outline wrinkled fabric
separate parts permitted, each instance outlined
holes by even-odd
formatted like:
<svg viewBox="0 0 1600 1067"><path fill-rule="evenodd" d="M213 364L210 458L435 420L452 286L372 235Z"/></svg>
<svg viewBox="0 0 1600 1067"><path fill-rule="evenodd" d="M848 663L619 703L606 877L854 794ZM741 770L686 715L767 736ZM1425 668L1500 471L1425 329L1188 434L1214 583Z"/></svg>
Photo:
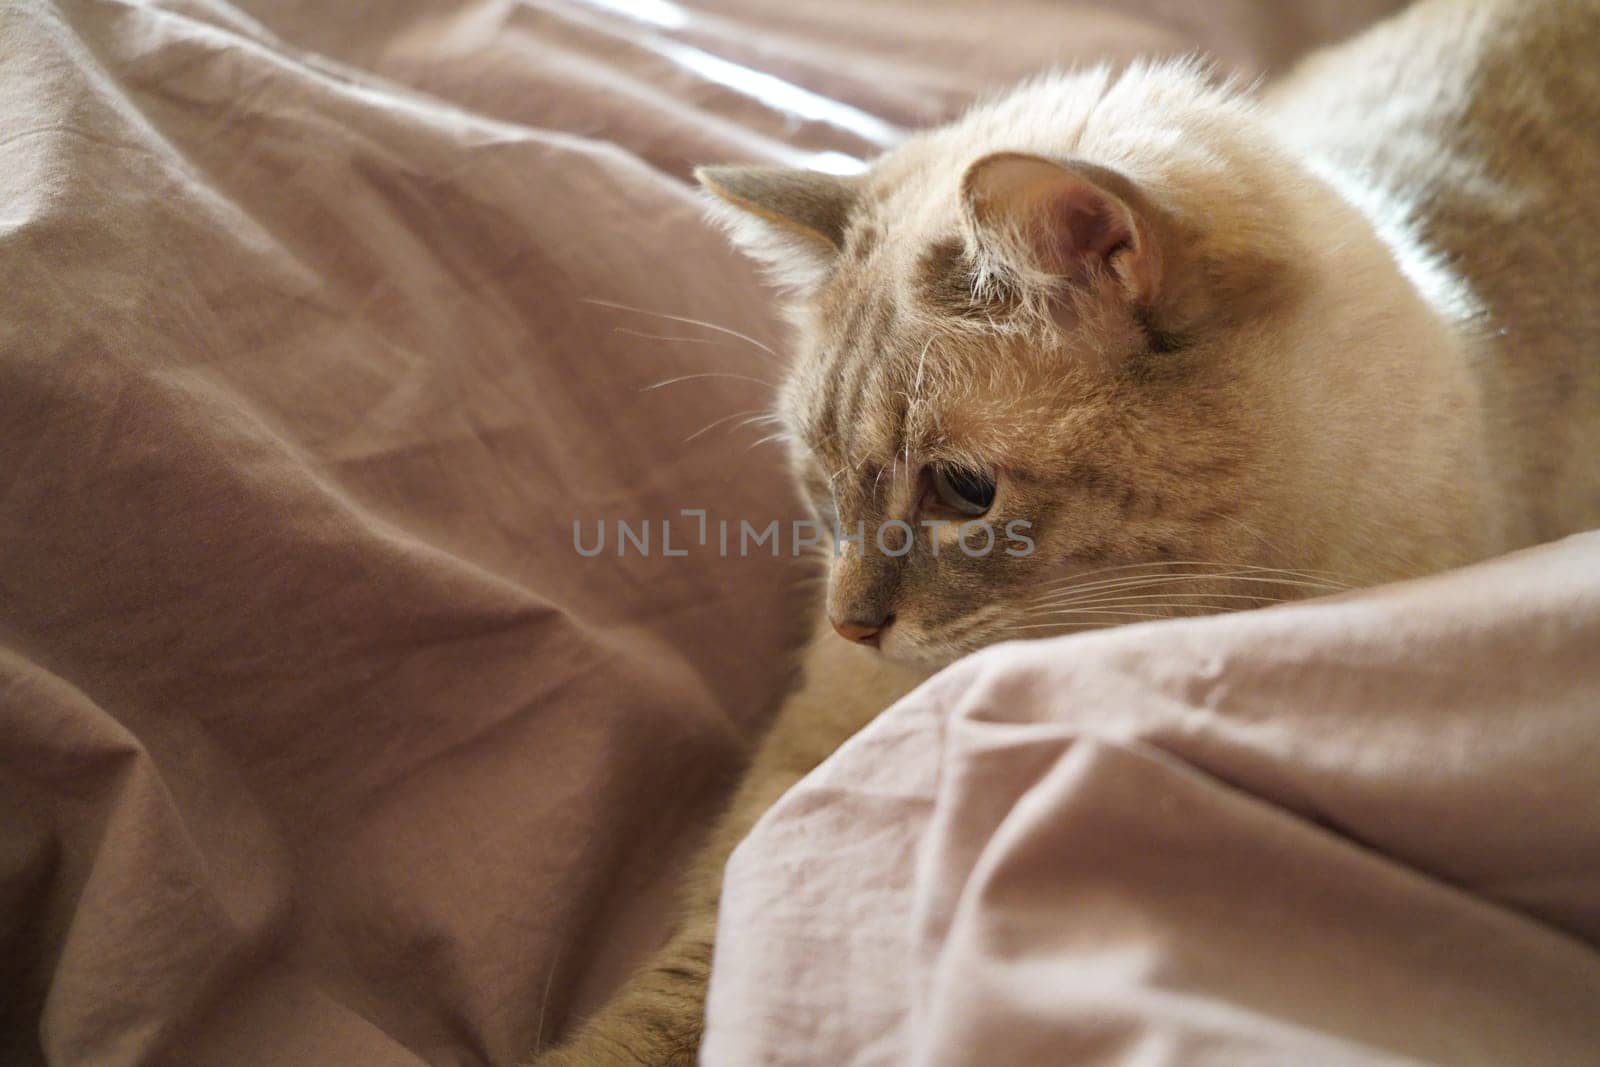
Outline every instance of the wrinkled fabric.
<svg viewBox="0 0 1600 1067"><path fill-rule="evenodd" d="M781 463L760 422L783 339L758 278L702 221L687 173L702 161L767 160L845 169L983 91L1049 65L1197 48L1253 73L1394 3L1186 3L821 4L407 0L397 3L16 0L0 8L0 901L0 1061L9 1064L506 1064L590 1011L665 932L674 877L786 685L804 594L794 560L693 553L577 554L572 523L662 521L687 508L758 524L795 512Z"/></svg>
<svg viewBox="0 0 1600 1067"><path fill-rule="evenodd" d="M1201 620L1161 623L991 649L957 664L887 711L783 798L736 851L728 867L710 1000L706 1064L1140 1063L1557 1065L1591 1062L1600 1046L1600 601L1600 533L1592 533L1457 572L1331 600Z"/></svg>

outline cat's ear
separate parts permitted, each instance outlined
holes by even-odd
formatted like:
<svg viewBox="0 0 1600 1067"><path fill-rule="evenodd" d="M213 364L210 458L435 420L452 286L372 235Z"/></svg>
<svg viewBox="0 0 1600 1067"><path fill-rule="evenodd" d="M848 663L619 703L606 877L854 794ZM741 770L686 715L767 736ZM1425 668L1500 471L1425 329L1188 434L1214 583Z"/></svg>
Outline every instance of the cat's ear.
<svg viewBox="0 0 1600 1067"><path fill-rule="evenodd" d="M1074 290L1111 291L1133 303L1145 306L1154 300L1161 280L1161 251L1152 210L1132 182L1107 169L1078 163L1063 163L1026 153L1000 152L980 158L966 170L960 190L979 255L997 260L1009 273L1060 284Z"/></svg>
<svg viewBox="0 0 1600 1067"><path fill-rule="evenodd" d="M695 177L711 195L711 215L726 227L736 244L767 267L777 282L802 288L815 284L828 271L843 246L848 221L858 195L859 179L800 169L766 166L716 166L696 168Z"/></svg>

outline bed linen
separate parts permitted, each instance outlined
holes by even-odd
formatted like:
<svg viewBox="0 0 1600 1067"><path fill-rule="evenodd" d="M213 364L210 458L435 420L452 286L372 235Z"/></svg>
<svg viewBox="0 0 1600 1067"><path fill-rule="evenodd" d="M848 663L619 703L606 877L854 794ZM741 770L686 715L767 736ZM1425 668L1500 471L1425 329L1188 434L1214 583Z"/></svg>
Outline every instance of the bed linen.
<svg viewBox="0 0 1600 1067"><path fill-rule="evenodd" d="M1203 620L1160 623L986 650L948 669L873 722L783 798L736 850L728 866L710 1000L706 1064L1346 1064L1557 1065L1595 1062L1600 1043L1600 533L1591 533L1449 574L1333 599Z"/></svg>
<svg viewBox="0 0 1600 1067"><path fill-rule="evenodd" d="M674 876L787 683L803 592L795 560L662 551L582 556L573 524L660 522L690 508L760 525L795 508L759 414L783 337L758 278L703 224L687 174L700 161L770 160L844 169L985 91L1050 65L1199 49L1250 75L1397 5L1391 2L859 3L414 0L354 6L301 0L16 0L0 8L0 992L0 1062L22 1064L500 1064L558 1036L605 996L667 928ZM742 1047L733 1021L715 1024L714 1045Z"/></svg>

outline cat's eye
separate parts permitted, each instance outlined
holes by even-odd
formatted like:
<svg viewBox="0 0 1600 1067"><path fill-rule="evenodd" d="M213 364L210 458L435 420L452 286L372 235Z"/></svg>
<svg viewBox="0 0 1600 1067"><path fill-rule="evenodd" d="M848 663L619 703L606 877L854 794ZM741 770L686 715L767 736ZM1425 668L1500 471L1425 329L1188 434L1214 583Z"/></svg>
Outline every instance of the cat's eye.
<svg viewBox="0 0 1600 1067"><path fill-rule="evenodd" d="M961 467L938 465L931 467L932 486L940 501L951 510L964 515L981 516L989 510L993 503L996 492L996 483L990 475Z"/></svg>

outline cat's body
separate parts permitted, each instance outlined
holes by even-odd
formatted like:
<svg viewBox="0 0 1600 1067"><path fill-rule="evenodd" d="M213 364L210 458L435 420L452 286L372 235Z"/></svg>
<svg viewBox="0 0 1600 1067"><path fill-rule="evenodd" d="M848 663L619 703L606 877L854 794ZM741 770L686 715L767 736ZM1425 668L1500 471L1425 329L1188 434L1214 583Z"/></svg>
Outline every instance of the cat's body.
<svg viewBox="0 0 1600 1067"><path fill-rule="evenodd" d="M1480 397L1472 418L1488 461L1494 552L1539 542L1599 524L1600 490L1600 206L1600 6L1585 0L1429 3L1411 9L1373 33L1308 59L1267 97L1268 115L1283 141L1339 170L1369 197L1409 211L1413 233L1486 313L1462 332L1458 350Z"/></svg>
<svg viewBox="0 0 1600 1067"><path fill-rule="evenodd" d="M1600 524L1600 123L1600 0L1428 0L1355 41L1312 58L1257 105L1213 87L1190 65L1162 65L1044 80L895 150L859 180L742 168L707 172L706 184L737 209L735 235L794 286L799 351L781 406L795 439L794 468L815 509L869 533L832 562L826 617L851 643L823 629L808 648L805 674L688 881L681 931L602 1013L539 1064L692 1064L698 1046L722 866L731 848L782 791L932 668L983 644L1147 617L1222 610L1421 574ZM1025 518L1037 548L1028 558L954 552L948 530L917 525L927 515L958 521L979 514L998 525ZM872 550L871 529L897 518L918 531L905 555Z"/></svg>

